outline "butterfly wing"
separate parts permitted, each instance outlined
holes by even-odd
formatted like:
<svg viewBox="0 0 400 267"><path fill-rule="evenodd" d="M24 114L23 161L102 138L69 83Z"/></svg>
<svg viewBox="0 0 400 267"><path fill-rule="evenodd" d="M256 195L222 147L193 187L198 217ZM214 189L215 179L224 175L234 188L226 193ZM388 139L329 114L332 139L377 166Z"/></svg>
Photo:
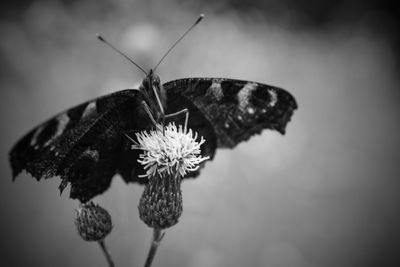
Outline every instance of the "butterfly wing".
<svg viewBox="0 0 400 267"><path fill-rule="evenodd" d="M201 120L201 122L196 122L212 129L215 134L216 141L216 147L223 148L233 148L239 143L249 139L252 135L260 133L264 129L272 129L284 134L287 123L289 122L294 110L297 108L297 104L293 96L283 89L259 83L239 80L215 78L190 78L172 81L163 85L167 93L168 104L168 108L176 109L177 107L177 102L185 102L182 98L191 103L189 122L196 120ZM216 149L209 146L209 150ZM193 114L198 119L193 119ZM178 108L183 108L179 104ZM194 124L194 129L198 129Z"/></svg>
<svg viewBox="0 0 400 267"><path fill-rule="evenodd" d="M84 202L105 191L109 186L112 178L116 172L120 173L126 181L135 181L137 177L134 172L136 167L141 168L137 161L137 151L132 151L128 140L122 133L132 129L142 130L149 125L149 121L141 106L140 92L136 90L123 90L82 104L68 110L50 119L32 130L15 145L10 152L10 160L14 178L24 169L38 180L58 176L62 179L60 186L61 192L70 182L71 186L70 197Z"/></svg>
<svg viewBox="0 0 400 267"><path fill-rule="evenodd" d="M14 178L24 169L38 180L59 175L62 180L60 187L61 192L70 182L71 186L70 197L84 202L103 192L108 188L115 173L120 173L126 182L146 183L145 179L138 179L137 174L144 174L143 168L137 161L139 150L131 150L131 143L123 134L148 129L152 124L141 106L142 96L138 90L123 90L82 104L61 113L35 128L19 141L10 152L10 160ZM274 129L284 134L286 125L297 105L293 97L282 89L257 83L237 80L210 78L191 78L172 81L164 85L167 95L167 113L173 113L188 108L190 115L188 126L207 140L202 149L202 156L208 156L212 159L217 147L233 147L265 128ZM171 119L183 124L185 117ZM198 172L189 173L188 177L196 177Z"/></svg>

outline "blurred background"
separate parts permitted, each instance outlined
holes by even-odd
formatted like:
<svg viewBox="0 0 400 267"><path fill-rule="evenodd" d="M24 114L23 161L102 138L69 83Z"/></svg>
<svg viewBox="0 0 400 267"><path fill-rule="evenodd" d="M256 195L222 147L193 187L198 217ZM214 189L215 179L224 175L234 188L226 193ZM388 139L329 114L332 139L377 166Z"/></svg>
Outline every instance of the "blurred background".
<svg viewBox="0 0 400 267"><path fill-rule="evenodd" d="M95 34L99 32L146 69L153 67L168 48L196 19L201 12L207 17L160 65L158 73L164 82L177 78L210 76L252 80L285 88L296 97L299 107L288 126L286 136L267 130L231 151L219 149L213 162L209 162L199 178L183 183L184 212L179 223L168 230L152 266L181 266L196 267L233 266L302 267L333 266L400 266L400 186L399 61L399 8L384 1L298 1L286 0L250 1L228 0L198 1L139 1L117 0L52 1L26 0L22 1L2 1L0 12L0 116L1 120L0 161L0 266L108 266L97 244L82 241L76 231L73 219L78 202L68 198L68 188L60 198L58 188L60 180L56 178L38 182L23 172L13 184L8 159L8 150L26 132L54 114L94 97L137 85L143 78L142 73L96 39ZM95 199L112 214L114 229L106 240L117 266L143 266L152 233L138 217L137 205L143 188L135 184L127 185L116 175L110 189Z"/></svg>

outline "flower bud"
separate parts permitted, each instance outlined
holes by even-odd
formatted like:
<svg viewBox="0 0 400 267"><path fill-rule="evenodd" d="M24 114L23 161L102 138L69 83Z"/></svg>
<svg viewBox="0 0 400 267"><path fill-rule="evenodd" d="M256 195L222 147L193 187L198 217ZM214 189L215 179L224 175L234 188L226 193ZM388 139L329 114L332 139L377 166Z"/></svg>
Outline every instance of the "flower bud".
<svg viewBox="0 0 400 267"><path fill-rule="evenodd" d="M78 230L79 235L86 241L99 241L103 239L111 232L112 228L112 222L110 214L103 208L98 205L93 204L93 202L89 202L80 205L76 211L75 224Z"/></svg>
<svg viewBox="0 0 400 267"><path fill-rule="evenodd" d="M181 186L181 177L176 172L175 174L163 176L156 175L150 178L148 183L145 188L140 200L138 210L139 208L139 215L142 221L152 228L164 229L175 225L182 213L182 194L180 186Z"/></svg>

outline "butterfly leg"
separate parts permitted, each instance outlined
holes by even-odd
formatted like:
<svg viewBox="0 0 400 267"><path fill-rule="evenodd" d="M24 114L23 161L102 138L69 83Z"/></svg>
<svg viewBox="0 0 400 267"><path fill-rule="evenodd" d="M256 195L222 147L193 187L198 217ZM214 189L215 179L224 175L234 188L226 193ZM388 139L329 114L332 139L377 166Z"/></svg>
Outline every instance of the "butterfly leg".
<svg viewBox="0 0 400 267"><path fill-rule="evenodd" d="M154 118L146 102L144 101L142 101L142 106L143 104L144 109L148 115L150 119L151 120L155 127L159 129L159 125L158 127L157 123Z"/></svg>
<svg viewBox="0 0 400 267"><path fill-rule="evenodd" d="M165 118L177 116L183 113L185 113L185 119L184 130L186 133L187 129L189 115L189 111L186 107L185 109L183 109L179 111L165 115Z"/></svg>

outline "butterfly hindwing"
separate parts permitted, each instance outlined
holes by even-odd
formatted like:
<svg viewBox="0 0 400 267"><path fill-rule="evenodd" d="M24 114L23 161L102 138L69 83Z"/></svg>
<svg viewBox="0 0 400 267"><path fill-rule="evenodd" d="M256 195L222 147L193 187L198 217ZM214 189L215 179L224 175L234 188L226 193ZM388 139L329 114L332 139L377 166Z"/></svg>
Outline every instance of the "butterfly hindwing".
<svg viewBox="0 0 400 267"><path fill-rule="evenodd" d="M280 88L259 83L239 80L216 78L189 78L172 81L164 84L168 99L168 106L171 99L184 98L195 106L190 111L190 119L195 114L201 114L208 122L215 134L217 148L232 148L239 143L248 139L253 135L260 132L264 129L269 129L276 130L283 134L285 133L285 128L297 106L295 99L287 92Z"/></svg>
<svg viewBox="0 0 400 267"><path fill-rule="evenodd" d="M142 109L138 90L123 90L82 104L61 113L35 128L18 142L12 149L10 153L10 160L14 178L20 171L25 170L38 180L59 175L62 180L60 190L64 189L67 183L71 184L70 196L84 202L96 195L101 193L109 187L111 179L116 172L120 172L125 180L131 181L137 179L132 170L136 167L136 155L131 153L129 141L122 133L131 129L145 129L149 122ZM120 160L124 155L124 161ZM129 170L129 174L125 170Z"/></svg>

